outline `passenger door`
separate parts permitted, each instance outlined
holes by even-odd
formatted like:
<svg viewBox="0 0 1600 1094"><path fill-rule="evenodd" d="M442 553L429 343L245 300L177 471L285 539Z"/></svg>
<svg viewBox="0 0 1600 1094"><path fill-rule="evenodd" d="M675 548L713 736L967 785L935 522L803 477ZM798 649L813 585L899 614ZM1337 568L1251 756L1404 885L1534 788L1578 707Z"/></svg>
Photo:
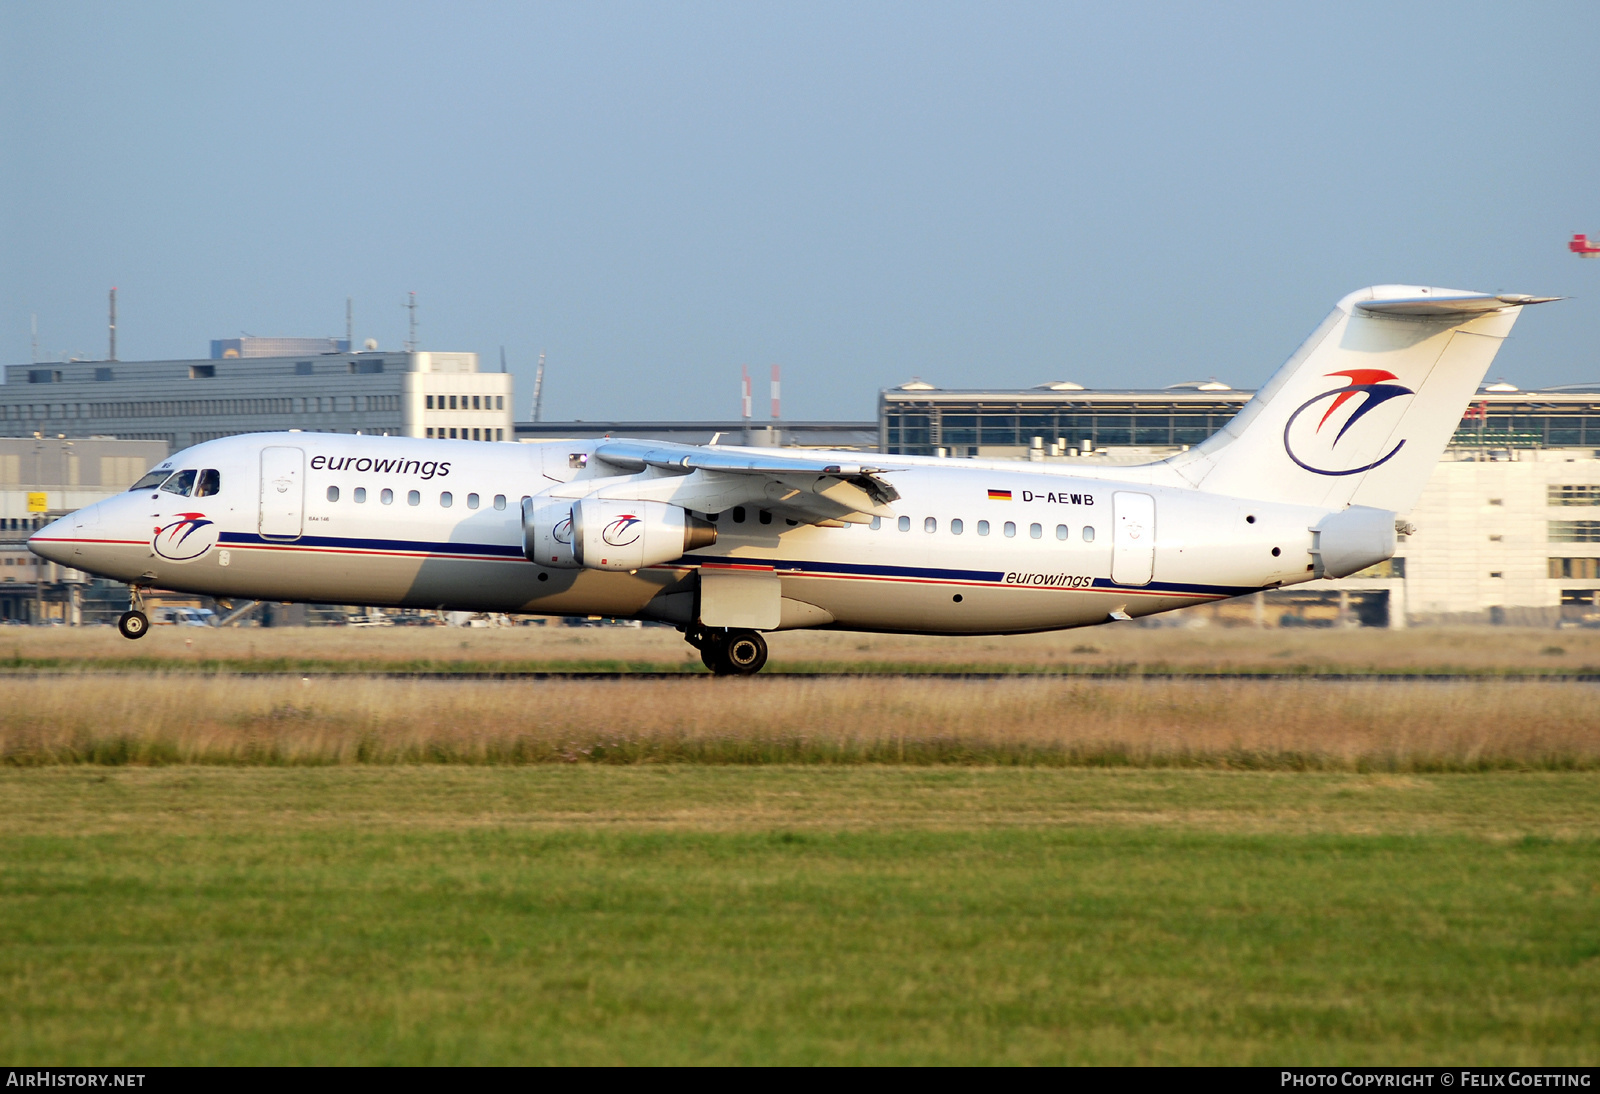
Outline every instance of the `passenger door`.
<svg viewBox="0 0 1600 1094"><path fill-rule="evenodd" d="M301 536L304 505L304 452L296 447L275 446L264 448L261 453L260 506L259 531L264 538L293 540Z"/></svg>
<svg viewBox="0 0 1600 1094"><path fill-rule="evenodd" d="M1155 500L1150 494L1118 491L1113 493L1113 539L1112 580L1118 584L1136 586L1148 585L1153 576L1156 525Z"/></svg>

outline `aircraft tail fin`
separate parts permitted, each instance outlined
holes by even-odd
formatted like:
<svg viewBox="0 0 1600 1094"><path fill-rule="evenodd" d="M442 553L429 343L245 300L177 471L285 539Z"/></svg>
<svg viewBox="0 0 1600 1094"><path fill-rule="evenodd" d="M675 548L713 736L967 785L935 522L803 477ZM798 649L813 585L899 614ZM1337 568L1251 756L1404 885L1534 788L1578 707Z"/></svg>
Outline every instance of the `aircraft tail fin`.
<svg viewBox="0 0 1600 1094"><path fill-rule="evenodd" d="M1486 294L1436 288L1388 285L1363 289L1344 298L1295 353L1222 430L1197 447L1166 462L1188 482L1208 492L1338 509L1355 504L1404 514L1412 508L1523 306L1553 298Z"/></svg>

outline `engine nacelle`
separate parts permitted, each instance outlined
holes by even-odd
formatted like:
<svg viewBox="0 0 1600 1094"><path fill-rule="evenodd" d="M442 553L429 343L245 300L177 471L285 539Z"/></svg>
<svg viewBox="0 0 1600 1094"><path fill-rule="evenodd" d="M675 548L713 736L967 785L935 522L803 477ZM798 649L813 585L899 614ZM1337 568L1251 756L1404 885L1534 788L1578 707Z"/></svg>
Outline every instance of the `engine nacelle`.
<svg viewBox="0 0 1600 1094"><path fill-rule="evenodd" d="M570 502L539 504L540 499L526 498L523 502L523 519L524 555L530 561L550 568L573 569L580 566L573 553L572 513L573 507Z"/></svg>
<svg viewBox="0 0 1600 1094"><path fill-rule="evenodd" d="M661 502L583 498L571 506L571 538L574 557L578 565L588 568L615 571L630 571L678 559L687 552L716 542L716 526L690 515L684 508Z"/></svg>

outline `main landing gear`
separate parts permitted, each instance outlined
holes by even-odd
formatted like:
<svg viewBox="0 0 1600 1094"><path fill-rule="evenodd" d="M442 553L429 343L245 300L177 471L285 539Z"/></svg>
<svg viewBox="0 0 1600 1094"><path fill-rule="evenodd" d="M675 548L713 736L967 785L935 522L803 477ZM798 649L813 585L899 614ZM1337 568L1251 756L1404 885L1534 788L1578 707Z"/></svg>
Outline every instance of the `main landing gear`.
<svg viewBox="0 0 1600 1094"><path fill-rule="evenodd" d="M686 640L701 651L702 660L708 670L719 676L752 675L763 669L768 657L767 644L759 632L745 630L726 630L695 627L685 632Z"/></svg>
<svg viewBox="0 0 1600 1094"><path fill-rule="evenodd" d="M141 638L149 631L149 620L143 609L142 597L138 588L134 587L130 589L130 611L124 613L118 618L117 625L119 631L126 639L135 640Z"/></svg>

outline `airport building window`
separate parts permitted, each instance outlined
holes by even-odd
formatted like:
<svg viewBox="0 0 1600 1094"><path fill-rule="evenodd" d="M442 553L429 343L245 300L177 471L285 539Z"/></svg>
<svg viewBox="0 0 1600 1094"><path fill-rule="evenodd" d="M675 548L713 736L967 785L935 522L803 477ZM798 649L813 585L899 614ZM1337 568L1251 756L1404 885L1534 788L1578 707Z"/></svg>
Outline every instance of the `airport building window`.
<svg viewBox="0 0 1600 1094"><path fill-rule="evenodd" d="M453 496L451 492L447 491L440 493L440 503L442 507L447 508L451 507L453 503Z"/></svg>
<svg viewBox="0 0 1600 1094"><path fill-rule="evenodd" d="M392 489L385 488L381 491L380 500L382 504L387 505L393 503L394 495Z"/></svg>
<svg viewBox="0 0 1600 1094"><path fill-rule="evenodd" d="M326 494L328 502L338 502L340 497L340 490L338 486L334 485L330 485L327 489Z"/></svg>
<svg viewBox="0 0 1600 1094"><path fill-rule="evenodd" d="M1596 601L1596 591L1592 589L1562 589L1561 594L1561 605L1566 606L1593 606Z"/></svg>
<svg viewBox="0 0 1600 1094"><path fill-rule="evenodd" d="M479 396L472 396L472 409L476 410L481 409Z"/></svg>
<svg viewBox="0 0 1600 1094"><path fill-rule="evenodd" d="M897 526L899 531L904 532L909 531L911 522L909 516L902 516L898 518Z"/></svg>
<svg viewBox="0 0 1600 1094"><path fill-rule="evenodd" d="M986 520L980 520L977 524L976 528L978 536L986 536L990 534L990 523Z"/></svg>
<svg viewBox="0 0 1600 1094"><path fill-rule="evenodd" d="M1042 525L1038 523L1031 523L1029 531L1030 537L1037 540L1042 538L1043 532Z"/></svg>
<svg viewBox="0 0 1600 1094"><path fill-rule="evenodd" d="M1563 579L1600 580L1600 559L1589 557L1571 557L1565 558L1553 557L1548 559L1548 577L1555 579Z"/></svg>
<svg viewBox="0 0 1600 1094"><path fill-rule="evenodd" d="M503 441L504 439L503 435L504 431L503 428L496 428L495 432L496 436L496 441Z"/></svg>
<svg viewBox="0 0 1600 1094"><path fill-rule="evenodd" d="M1576 521L1549 521L1549 541L1554 542L1580 542L1585 543L1600 542L1600 520L1580 520Z"/></svg>
<svg viewBox="0 0 1600 1094"><path fill-rule="evenodd" d="M1067 525L1056 525L1055 534L1057 541L1066 541L1069 537L1069 530Z"/></svg>
<svg viewBox="0 0 1600 1094"><path fill-rule="evenodd" d="M481 439L480 436L480 428L472 428L472 439L476 441Z"/></svg>
<svg viewBox="0 0 1600 1094"><path fill-rule="evenodd" d="M411 506L416 506L420 505L421 497L420 491L414 490L410 490L407 496L407 504Z"/></svg>
<svg viewBox="0 0 1600 1094"><path fill-rule="evenodd" d="M1016 534L1016 526L1014 522L1004 522L1003 531L1004 535L1008 538L1013 538Z"/></svg>
<svg viewBox="0 0 1600 1094"><path fill-rule="evenodd" d="M426 427L426 437L431 439L434 435L434 431L432 427Z"/></svg>
<svg viewBox="0 0 1600 1094"><path fill-rule="evenodd" d="M961 535L964 531L964 523L962 519L958 518L953 518L950 523L950 530L953 535Z"/></svg>
<svg viewBox="0 0 1600 1094"><path fill-rule="evenodd" d="M504 410L504 396L496 396L495 399L496 405L495 410Z"/></svg>
<svg viewBox="0 0 1600 1094"><path fill-rule="evenodd" d="M504 495L495 495L493 504L496 511L502 511L506 508L507 500Z"/></svg>
<svg viewBox="0 0 1600 1094"><path fill-rule="evenodd" d="M366 502L366 488L362 487L356 487L353 492L353 501L358 504L362 504Z"/></svg>
<svg viewBox="0 0 1600 1094"><path fill-rule="evenodd" d="M479 508L480 500L478 493L469 493L467 496L467 507L474 510Z"/></svg>
<svg viewBox="0 0 1600 1094"><path fill-rule="evenodd" d="M214 365L191 365L189 369L189 375L191 379L204 379L215 378L216 370Z"/></svg>
<svg viewBox="0 0 1600 1094"><path fill-rule="evenodd" d="M449 409L457 409L457 396L451 395L449 398Z"/></svg>
<svg viewBox="0 0 1600 1094"><path fill-rule="evenodd" d="M307 361L295 362L295 375L314 375L314 366L313 362Z"/></svg>
<svg viewBox="0 0 1600 1094"><path fill-rule="evenodd" d="M434 395L427 395L425 398L425 405L426 409L434 409Z"/></svg>
<svg viewBox="0 0 1600 1094"><path fill-rule="evenodd" d="M1095 541L1096 532L1094 527L1090 526L1085 526L1082 531L1082 537L1084 542L1091 543Z"/></svg>
<svg viewBox="0 0 1600 1094"><path fill-rule="evenodd" d="M1576 485L1549 485L1548 490L1548 504L1552 506L1589 506L1600 505L1600 485L1588 484Z"/></svg>

